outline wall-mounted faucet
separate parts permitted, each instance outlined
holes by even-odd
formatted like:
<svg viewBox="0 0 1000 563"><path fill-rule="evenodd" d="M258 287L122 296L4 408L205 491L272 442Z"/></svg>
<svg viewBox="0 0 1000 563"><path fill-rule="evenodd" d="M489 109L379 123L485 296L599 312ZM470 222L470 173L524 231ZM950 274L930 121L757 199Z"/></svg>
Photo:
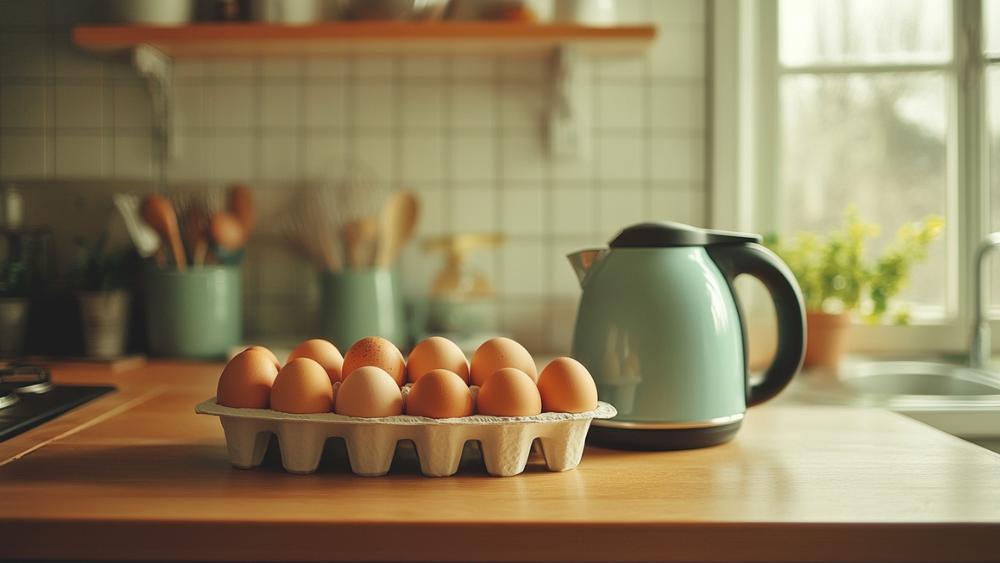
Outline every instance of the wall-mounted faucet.
<svg viewBox="0 0 1000 563"><path fill-rule="evenodd" d="M991 331L988 317L985 310L986 298L983 294L983 270L985 266L985 259L990 250L1000 245L1000 232L995 232L984 238L977 250L974 265L973 319L972 334L970 345L969 365L974 368L984 368L988 366L991 354Z"/></svg>

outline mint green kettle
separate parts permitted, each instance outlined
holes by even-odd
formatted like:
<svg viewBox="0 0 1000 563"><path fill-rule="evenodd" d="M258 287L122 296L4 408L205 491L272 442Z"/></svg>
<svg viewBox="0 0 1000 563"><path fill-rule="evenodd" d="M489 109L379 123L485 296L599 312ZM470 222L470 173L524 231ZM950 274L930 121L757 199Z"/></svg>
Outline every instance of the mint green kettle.
<svg viewBox="0 0 1000 563"><path fill-rule="evenodd" d="M614 405L620 414L611 420L594 420L589 439L600 445L630 449L684 449L715 445L732 439L741 425L746 408L766 401L781 392L801 366L805 341L804 305L799 288L789 269L777 256L759 244L760 236L701 229L676 222L636 224L621 231L606 249L585 250L568 256L583 288L573 339L573 356L589 369L597 384L600 399ZM742 273L761 280L774 302L778 323L777 356L758 382L750 382L747 369L746 325L732 283Z"/></svg>

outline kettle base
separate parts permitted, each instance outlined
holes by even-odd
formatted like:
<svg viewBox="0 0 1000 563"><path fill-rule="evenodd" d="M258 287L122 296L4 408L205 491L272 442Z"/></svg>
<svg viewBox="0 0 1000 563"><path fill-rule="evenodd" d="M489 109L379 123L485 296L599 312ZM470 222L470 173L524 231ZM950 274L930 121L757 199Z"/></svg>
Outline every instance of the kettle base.
<svg viewBox="0 0 1000 563"><path fill-rule="evenodd" d="M669 429L632 429L603 427L592 425L587 436L587 442L596 446L615 449L653 451L661 451L695 449L713 446L725 443L733 439L740 427L742 420L723 425L701 428Z"/></svg>

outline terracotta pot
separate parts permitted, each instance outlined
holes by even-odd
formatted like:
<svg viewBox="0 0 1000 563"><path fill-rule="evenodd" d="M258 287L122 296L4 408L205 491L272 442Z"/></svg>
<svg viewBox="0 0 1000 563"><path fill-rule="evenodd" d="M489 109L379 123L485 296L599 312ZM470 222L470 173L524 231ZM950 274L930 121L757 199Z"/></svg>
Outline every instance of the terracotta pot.
<svg viewBox="0 0 1000 563"><path fill-rule="evenodd" d="M846 344L846 331L850 324L850 315L846 313L832 314L809 310L806 314L807 330L807 342L804 363L804 368L823 368L835 371L839 366Z"/></svg>

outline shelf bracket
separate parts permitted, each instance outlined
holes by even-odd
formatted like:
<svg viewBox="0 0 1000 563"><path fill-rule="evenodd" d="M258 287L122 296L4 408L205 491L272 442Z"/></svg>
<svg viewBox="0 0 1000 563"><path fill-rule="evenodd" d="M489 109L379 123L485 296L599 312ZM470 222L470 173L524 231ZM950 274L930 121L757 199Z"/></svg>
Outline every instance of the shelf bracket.
<svg viewBox="0 0 1000 563"><path fill-rule="evenodd" d="M132 63L136 70L145 78L151 103L154 132L154 149L160 169L161 176L165 165L177 152L175 129L175 112L173 94L173 63L171 58L155 47L145 44L139 44L132 50Z"/></svg>
<svg viewBox="0 0 1000 563"><path fill-rule="evenodd" d="M590 89L583 86L579 71L581 57L577 48L569 45L561 45L554 49L549 62L550 84L546 116L546 134L550 156L557 160L577 160L589 155L590 139L588 134L589 98Z"/></svg>

